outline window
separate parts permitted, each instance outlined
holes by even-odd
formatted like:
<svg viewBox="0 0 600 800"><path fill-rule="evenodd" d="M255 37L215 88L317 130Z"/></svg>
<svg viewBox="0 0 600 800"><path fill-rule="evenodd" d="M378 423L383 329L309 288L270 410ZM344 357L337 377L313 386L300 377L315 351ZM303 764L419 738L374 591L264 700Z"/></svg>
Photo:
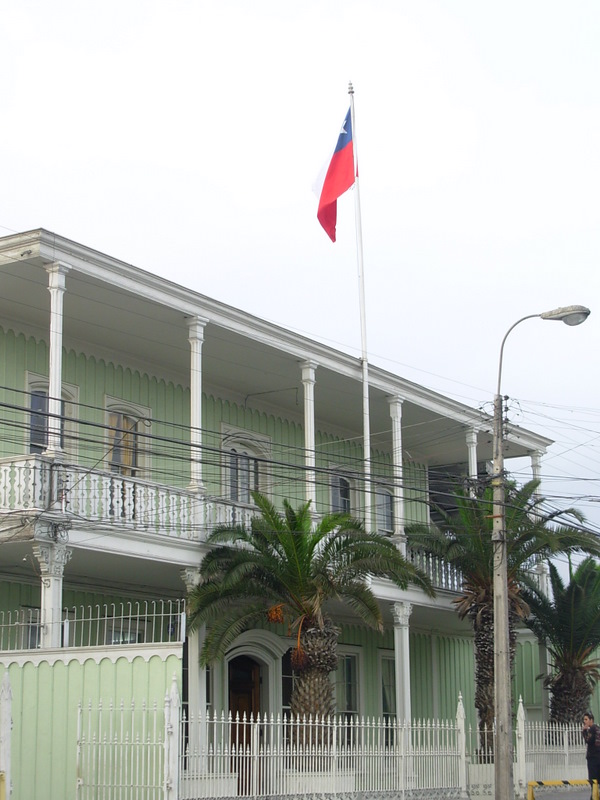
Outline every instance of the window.
<svg viewBox="0 0 600 800"><path fill-rule="evenodd" d="M359 711L358 704L359 697L358 686L358 656L354 654L340 654L336 674L336 707L338 712L348 718L357 716Z"/></svg>
<svg viewBox="0 0 600 800"><path fill-rule="evenodd" d="M351 484L348 478L341 475L333 475L331 482L331 507L333 512L340 512L349 514L351 510Z"/></svg>
<svg viewBox="0 0 600 800"><path fill-rule="evenodd" d="M387 656L383 656L380 663L381 667L381 701L382 715L384 719L389 720L394 719L396 714L396 697L395 674L395 662L394 658Z"/></svg>
<svg viewBox="0 0 600 800"><path fill-rule="evenodd" d="M255 491L259 491L260 483L259 461L247 452L233 448L229 454L229 495L230 499L236 502L250 503L251 499L251 492Z"/></svg>
<svg viewBox="0 0 600 800"><path fill-rule="evenodd" d="M36 649L40 647L41 639L41 612L39 608L23 607L20 615L19 624L15 627L18 637L16 644L17 649Z"/></svg>
<svg viewBox="0 0 600 800"><path fill-rule="evenodd" d="M139 466L139 443L138 428L140 420L124 412L112 411L109 414L109 462L111 471L127 476L136 476Z"/></svg>
<svg viewBox="0 0 600 800"><path fill-rule="evenodd" d="M142 621L122 618L107 623L105 640L105 644L110 645L119 645L143 643L146 641L146 623Z"/></svg>
<svg viewBox="0 0 600 800"><path fill-rule="evenodd" d="M47 449L48 443L48 427L49 399L47 390L38 389L31 392L30 399L30 453L42 453ZM65 407L64 399L61 403L60 438L60 447L64 449Z"/></svg>
<svg viewBox="0 0 600 800"><path fill-rule="evenodd" d="M281 672L282 670L282 711L284 716L289 717L291 713L290 708L290 703L295 679L295 675L291 663L292 648L290 647L282 657Z"/></svg>
<svg viewBox="0 0 600 800"><path fill-rule="evenodd" d="M106 442L106 460L111 471L126 477L140 477L148 468L148 455L143 444L150 432L151 409L147 407L126 403L116 398L106 397L106 407L107 411L106 420L108 431Z"/></svg>
<svg viewBox="0 0 600 800"><path fill-rule="evenodd" d="M28 442L29 452L37 454L43 453L48 447L49 394L47 377L28 372L26 372L26 390L29 396ZM76 436L74 416L74 406L78 399L78 387L68 384L62 386L63 392L60 414L60 447L73 456L76 449Z"/></svg>
<svg viewBox="0 0 600 800"><path fill-rule="evenodd" d="M224 493L232 502L248 504L252 502L251 494L256 491L266 494L268 490L268 465L271 449L271 443L268 437L223 425L222 430L223 434L222 443L223 487Z"/></svg>
<svg viewBox="0 0 600 800"><path fill-rule="evenodd" d="M376 500L376 515L377 531L381 533L393 533L394 529L393 506L393 496L390 491L382 487L377 487L375 492Z"/></svg>

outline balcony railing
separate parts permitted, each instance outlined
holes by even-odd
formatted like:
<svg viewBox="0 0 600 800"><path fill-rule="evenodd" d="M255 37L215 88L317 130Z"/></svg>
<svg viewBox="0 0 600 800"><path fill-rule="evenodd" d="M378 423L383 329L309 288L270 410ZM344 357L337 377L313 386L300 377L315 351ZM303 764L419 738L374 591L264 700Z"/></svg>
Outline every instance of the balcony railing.
<svg viewBox="0 0 600 800"><path fill-rule="evenodd" d="M462 583L462 573L453 565L437 557L415 548L407 548L407 557L413 564L424 572L430 579L435 588L456 592L461 591Z"/></svg>
<svg viewBox="0 0 600 800"><path fill-rule="evenodd" d="M104 525L151 532L176 538L203 540L207 531L218 525L249 524L256 511L253 507L203 495L184 489L150 482L142 479L96 469L92 470L76 465L57 464L41 456L30 455L18 458L0 460L0 511L31 511L54 510Z"/></svg>
<svg viewBox="0 0 600 800"><path fill-rule="evenodd" d="M247 527L257 512L253 506L233 502L184 489L107 471L54 462L40 455L28 455L22 457L0 460L0 512L56 510L72 517L74 525L78 519L95 522L100 526L148 532L177 539L203 541L208 531L217 526L239 524ZM442 560L412 549L407 556L430 577L435 588L458 592L461 587L462 577L456 569Z"/></svg>
<svg viewBox="0 0 600 800"><path fill-rule="evenodd" d="M63 609L60 620L55 623L43 619L39 608L24 608L14 611L0 612L0 651L28 650L40 648L42 640L42 630L53 624L60 626L60 646L64 648L74 648L125 645L139 645L177 643L184 642L186 621L184 600L155 600L79 606Z"/></svg>

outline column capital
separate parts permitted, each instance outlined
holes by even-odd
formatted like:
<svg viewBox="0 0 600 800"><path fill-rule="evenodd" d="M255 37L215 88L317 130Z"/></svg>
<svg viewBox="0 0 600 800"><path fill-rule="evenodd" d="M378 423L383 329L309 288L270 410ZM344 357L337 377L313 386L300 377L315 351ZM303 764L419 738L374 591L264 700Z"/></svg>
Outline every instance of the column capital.
<svg viewBox="0 0 600 800"><path fill-rule="evenodd" d="M38 542L33 545L33 553L39 563L41 576L45 578L49 577L62 578L65 566L70 561L73 551L64 544L51 542L46 543Z"/></svg>
<svg viewBox="0 0 600 800"><path fill-rule="evenodd" d="M181 569L180 576L185 585L188 592L192 591L201 581L200 567L190 567Z"/></svg>
<svg viewBox="0 0 600 800"><path fill-rule="evenodd" d="M56 283L57 289L61 284L61 288L64 288L65 276L71 271L72 267L64 262L60 261L56 261L46 265L46 270L50 277L50 284Z"/></svg>
<svg viewBox="0 0 600 800"><path fill-rule="evenodd" d="M204 341L204 330L210 319L198 315L184 317L188 328L188 337L191 342L193 340Z"/></svg>
<svg viewBox="0 0 600 800"><path fill-rule="evenodd" d="M390 414L392 418L395 418L401 416L402 408L405 398L400 395L392 395L387 397L387 401L390 407Z"/></svg>
<svg viewBox="0 0 600 800"><path fill-rule="evenodd" d="M392 607L392 613L395 627L406 627L408 626L413 606L410 602L401 601L393 604Z"/></svg>
<svg viewBox="0 0 600 800"><path fill-rule="evenodd" d="M473 446L477 445L478 436L480 429L475 426L474 427L468 428L466 432L466 441L469 446Z"/></svg>
<svg viewBox="0 0 600 800"><path fill-rule="evenodd" d="M318 367L318 363L309 359L304 361L300 362L300 364L302 371L302 381L314 383L315 381L315 372Z"/></svg>

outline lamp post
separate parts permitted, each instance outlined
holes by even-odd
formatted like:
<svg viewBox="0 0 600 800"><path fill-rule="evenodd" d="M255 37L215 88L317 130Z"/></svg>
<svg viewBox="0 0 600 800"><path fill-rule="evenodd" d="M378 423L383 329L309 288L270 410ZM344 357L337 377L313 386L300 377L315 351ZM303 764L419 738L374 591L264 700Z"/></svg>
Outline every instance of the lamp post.
<svg viewBox="0 0 600 800"><path fill-rule="evenodd" d="M570 326L578 325L585 321L591 312L584 306L568 306L537 314L528 315L518 320L509 328L502 341L499 359L497 390L494 401L493 452L493 526L492 537L494 554L493 562L494 654L494 678L496 733L495 740L495 800L514 800L512 745L512 717L510 661L507 544L505 526L505 499L503 441L503 399L501 395L501 383L503 352L506 339L515 327L525 320L537 317L546 320L561 321Z"/></svg>

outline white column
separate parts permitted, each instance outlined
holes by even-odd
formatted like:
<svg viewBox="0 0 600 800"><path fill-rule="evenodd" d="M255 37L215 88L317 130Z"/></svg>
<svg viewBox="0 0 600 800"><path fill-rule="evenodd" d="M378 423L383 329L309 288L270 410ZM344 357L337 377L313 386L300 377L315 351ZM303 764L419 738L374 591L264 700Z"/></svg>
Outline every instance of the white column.
<svg viewBox="0 0 600 800"><path fill-rule="evenodd" d="M430 650L431 658L432 682L432 714L434 719L440 719L440 684L439 666L438 643L438 638L439 634L437 630L431 629L431 644Z"/></svg>
<svg viewBox="0 0 600 800"><path fill-rule="evenodd" d="M192 632L188 631L187 635L188 683L188 712L190 720L189 734L190 738L190 750L197 750L200 744L206 742L205 735L207 698L206 693L206 668L200 666L199 659L207 628L203 625ZM181 577L185 584L188 594L200 581L200 570L196 568L188 568L181 571Z"/></svg>
<svg viewBox="0 0 600 800"><path fill-rule="evenodd" d="M71 270L69 266L60 262L56 262L48 266L49 284L48 288L51 296L49 337L49 377L48 400L48 442L45 454L56 458L61 456L62 450L60 443L62 400L62 360L63 338L63 304L66 280L66 274Z"/></svg>
<svg viewBox="0 0 600 800"><path fill-rule="evenodd" d="M316 513L316 475L315 468L316 464L315 447L315 404L314 395L316 363L310 360L302 363L302 380L304 391L304 445L306 474L305 472L306 499L311 502L311 512Z"/></svg>
<svg viewBox="0 0 600 800"><path fill-rule="evenodd" d="M42 648L61 648L62 602L63 571L73 552L62 542L47 541L49 542L36 542L33 546L33 553L39 563L41 582L41 631L40 644Z"/></svg>
<svg viewBox="0 0 600 800"><path fill-rule="evenodd" d="M412 610L412 604L408 602L398 602L393 604L392 611L394 622L395 681L396 695L396 716L399 722L411 721L410 674L409 633L409 621Z"/></svg>
<svg viewBox="0 0 600 800"><path fill-rule="evenodd" d="M190 380L190 442L191 446L190 469L190 489L194 491L204 491L202 476L202 346L204 339L204 329L209 320L205 318L196 316L188 319L189 341L191 349Z"/></svg>
<svg viewBox="0 0 600 800"><path fill-rule="evenodd" d="M403 398L396 396L388 398L392 423L392 447L393 489L394 533L398 540L398 546L402 553L406 556L406 543L404 535L404 524L405 520L404 507L403 464L402 433L402 410Z"/></svg>
<svg viewBox="0 0 600 800"><path fill-rule="evenodd" d="M542 452L538 451L534 451L530 454L531 462L532 476L533 480L541 481L541 462Z"/></svg>
<svg viewBox="0 0 600 800"><path fill-rule="evenodd" d="M477 448L478 430L477 428L469 428L466 433L466 439L468 451L468 476L470 480L471 487L470 490L471 496L475 496L475 488L478 476Z"/></svg>

